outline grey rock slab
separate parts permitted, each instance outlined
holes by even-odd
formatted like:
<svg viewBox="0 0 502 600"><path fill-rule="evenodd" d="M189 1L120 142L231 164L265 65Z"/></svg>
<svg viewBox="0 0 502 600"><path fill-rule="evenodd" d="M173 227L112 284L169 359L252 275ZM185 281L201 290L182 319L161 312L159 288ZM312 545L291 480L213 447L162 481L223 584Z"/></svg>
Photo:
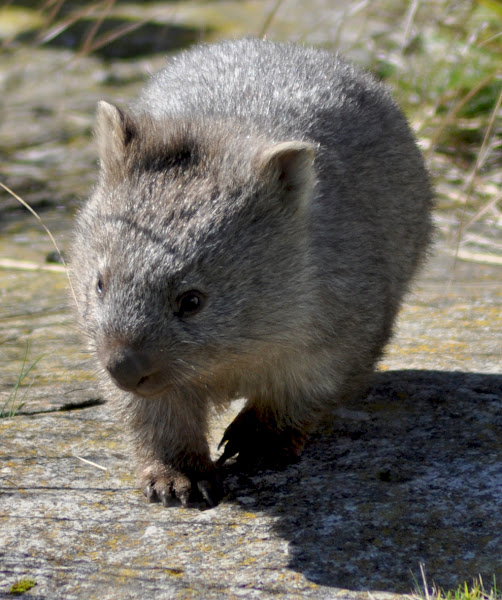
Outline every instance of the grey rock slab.
<svg viewBox="0 0 502 600"><path fill-rule="evenodd" d="M286 594L290 597L324 597L317 585L287 566L289 556L288 543L274 534L275 518L259 511L240 508L239 501L224 502L217 510L199 511L149 505L135 488L129 469L127 454L106 406L100 406L69 413L17 417L1 421L2 454L0 520L1 573L0 590L4 595L15 580L29 576L38 583L29 596L44 598L138 598L152 596L157 598L192 597L208 598L259 597Z"/></svg>
<svg viewBox="0 0 502 600"><path fill-rule="evenodd" d="M501 375L401 370L379 374L371 391L356 406L341 406L335 411L333 422L313 438L300 462L282 471L248 475L227 473L227 496L219 507L206 511L148 504L134 485L125 445L108 406L102 405L69 412L20 416L0 421L1 448L0 499L0 594L21 577L31 577L38 583L27 596L42 598L223 598L282 597L293 598L364 597L364 590L406 592L413 587L412 573L418 576L419 562L424 562L431 579L448 588L481 573L488 582L492 574L502 575L502 384ZM214 423L218 431L223 425L221 418Z"/></svg>
<svg viewBox="0 0 502 600"><path fill-rule="evenodd" d="M19 415L0 420L0 597L9 597L10 585L26 577L37 583L24 597L46 599L207 598L377 598L410 592L423 562L430 580L448 589L481 574L485 583L502 578L502 381L500 366L502 331L501 269L459 262L454 268L441 252L433 259L403 309L396 334L370 392L354 403L337 406L327 424L312 438L301 460L283 471L245 474L226 468L227 495L218 507L206 511L149 504L135 486L128 450L110 403L106 403L78 349L80 344L67 313L50 312L61 304L61 280L49 294L54 275L47 275L47 293L43 293L38 273L34 289L23 274L24 303L6 310L2 331L6 338L23 328L22 307L28 310L43 296L43 314L30 316L27 334L43 357ZM213 418L212 442L214 454L224 428L239 408L236 404L227 414ZM13 337L0 346L2 362L23 350ZM9 373L2 395L11 387L19 365ZM9 298L17 293L14 283Z"/></svg>

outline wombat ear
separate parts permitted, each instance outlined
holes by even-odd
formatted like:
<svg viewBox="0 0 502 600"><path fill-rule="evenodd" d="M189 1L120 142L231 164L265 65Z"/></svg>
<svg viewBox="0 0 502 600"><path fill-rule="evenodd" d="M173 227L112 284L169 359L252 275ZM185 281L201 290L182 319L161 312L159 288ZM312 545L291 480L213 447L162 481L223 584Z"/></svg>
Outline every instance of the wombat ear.
<svg viewBox="0 0 502 600"><path fill-rule="evenodd" d="M123 160L126 148L135 134L136 128L133 120L126 112L111 104L104 101L100 101L97 106L96 127L96 135L98 143L98 152L102 167L106 170L118 162Z"/></svg>
<svg viewBox="0 0 502 600"><path fill-rule="evenodd" d="M299 205L307 202L314 183L314 175L313 164L315 153L315 146L309 142L297 141L289 141L275 144L262 151L258 157L258 166L260 179L267 181L273 185L277 185L285 192L284 197L293 200Z"/></svg>

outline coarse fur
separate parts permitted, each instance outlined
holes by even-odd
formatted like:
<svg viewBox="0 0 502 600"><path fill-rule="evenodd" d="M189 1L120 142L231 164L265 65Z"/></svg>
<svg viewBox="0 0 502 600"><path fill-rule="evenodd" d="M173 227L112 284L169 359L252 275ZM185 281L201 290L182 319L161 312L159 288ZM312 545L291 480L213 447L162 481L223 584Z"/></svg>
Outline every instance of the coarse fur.
<svg viewBox="0 0 502 600"><path fill-rule="evenodd" d="M98 185L77 218L70 270L80 323L101 365L106 384L132 436L140 484L149 499L168 503L174 495L185 505L198 496L214 506L224 492L206 441L209 409L245 396L246 406L224 435L225 450L218 464L237 453L243 467L276 466L294 459L320 416L343 397L354 395L364 387L390 336L397 310L430 241L432 194L423 161L403 115L384 88L369 75L329 52L253 39L198 46L175 57L147 86L128 112L104 102L99 104L96 128L101 168Z"/></svg>

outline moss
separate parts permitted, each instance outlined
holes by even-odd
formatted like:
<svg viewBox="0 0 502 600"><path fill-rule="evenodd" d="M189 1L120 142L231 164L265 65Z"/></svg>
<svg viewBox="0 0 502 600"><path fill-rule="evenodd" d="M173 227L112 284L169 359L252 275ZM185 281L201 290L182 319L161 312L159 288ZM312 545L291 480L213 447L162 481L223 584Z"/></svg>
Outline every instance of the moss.
<svg viewBox="0 0 502 600"><path fill-rule="evenodd" d="M33 588L36 584L35 580L29 578L19 580L10 587L9 593L12 595L19 595L23 594Z"/></svg>

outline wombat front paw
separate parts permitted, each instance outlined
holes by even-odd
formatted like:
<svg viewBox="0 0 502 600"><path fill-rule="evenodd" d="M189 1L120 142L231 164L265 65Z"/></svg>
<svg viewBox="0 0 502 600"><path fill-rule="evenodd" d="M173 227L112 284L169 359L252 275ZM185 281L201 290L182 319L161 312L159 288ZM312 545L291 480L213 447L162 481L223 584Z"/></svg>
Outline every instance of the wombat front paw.
<svg viewBox="0 0 502 600"><path fill-rule="evenodd" d="M215 469L203 472L192 472L188 474L166 466L160 470L148 469L140 475L140 485L145 495L150 502L160 502L166 507L174 505L178 500L184 508L203 502L209 507L215 507L220 501L225 493L222 481Z"/></svg>
<svg viewBox="0 0 502 600"><path fill-rule="evenodd" d="M220 466L233 456L238 455L237 462L238 466L246 470L279 469L298 460L306 440L306 432L290 426L280 428L274 419L265 417L252 408L248 408L243 410L227 428L221 441L219 447L225 445L224 452L217 461L215 465Z"/></svg>

